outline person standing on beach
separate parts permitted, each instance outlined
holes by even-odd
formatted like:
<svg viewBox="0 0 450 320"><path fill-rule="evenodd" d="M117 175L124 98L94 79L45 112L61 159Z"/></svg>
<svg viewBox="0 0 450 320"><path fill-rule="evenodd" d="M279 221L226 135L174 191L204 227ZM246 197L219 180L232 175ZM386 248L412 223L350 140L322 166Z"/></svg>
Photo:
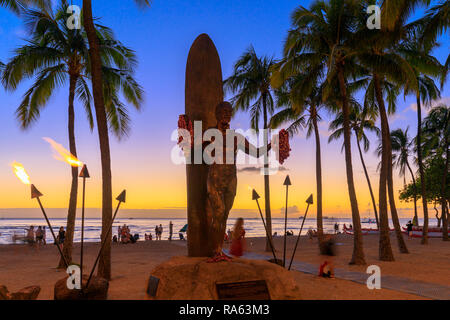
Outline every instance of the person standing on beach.
<svg viewBox="0 0 450 320"><path fill-rule="evenodd" d="M337 223L335 223L334 228L334 229L335 232L333 233L337 234L339 231L339 224Z"/></svg>
<svg viewBox="0 0 450 320"><path fill-rule="evenodd" d="M169 241L173 240L172 239L173 231L173 225L172 221L170 221L169 226Z"/></svg>
<svg viewBox="0 0 450 320"><path fill-rule="evenodd" d="M46 228L47 227L43 226L43 244L46 245Z"/></svg>
<svg viewBox="0 0 450 320"><path fill-rule="evenodd" d="M162 224L160 224L159 229L159 240L162 240L163 227Z"/></svg>
<svg viewBox="0 0 450 320"><path fill-rule="evenodd" d="M236 257L239 257L243 255L245 244L245 235L244 222L243 218L239 218L236 222L234 228L232 236L232 242L230 250L230 254Z"/></svg>
<svg viewBox="0 0 450 320"><path fill-rule="evenodd" d="M43 231L41 226L39 226L38 229L37 229L35 234L36 238L36 243L38 250L39 248L43 243Z"/></svg>
<svg viewBox="0 0 450 320"><path fill-rule="evenodd" d="M61 248L64 243L65 239L65 231L63 226L61 226L59 230L57 239L57 243L54 244L59 245L61 245Z"/></svg>
<svg viewBox="0 0 450 320"><path fill-rule="evenodd" d="M413 224L410 220L406 225L407 227L408 237L409 241L412 237L413 231Z"/></svg>
<svg viewBox="0 0 450 320"><path fill-rule="evenodd" d="M159 228L157 224L155 227L155 240L158 240L159 238Z"/></svg>
<svg viewBox="0 0 450 320"><path fill-rule="evenodd" d="M33 247L35 243L35 235L34 226L30 226L29 230L28 228L27 231L27 243L31 246L29 247Z"/></svg>

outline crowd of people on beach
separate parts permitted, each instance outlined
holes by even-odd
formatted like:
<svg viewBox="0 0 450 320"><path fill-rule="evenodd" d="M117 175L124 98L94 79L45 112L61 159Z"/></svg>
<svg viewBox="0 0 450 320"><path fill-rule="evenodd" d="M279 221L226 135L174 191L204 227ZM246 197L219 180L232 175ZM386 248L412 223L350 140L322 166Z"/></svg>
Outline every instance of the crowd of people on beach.
<svg viewBox="0 0 450 320"><path fill-rule="evenodd" d="M25 236L20 236L16 233L12 236L13 244L17 241L23 241L29 245L30 247L34 247L38 249L42 246L44 246L47 244L46 237L46 226L39 226L36 228L32 225L27 229L25 229ZM61 226L58 232L56 239L56 244L63 245L65 238L65 230L63 226Z"/></svg>
<svg viewBox="0 0 450 320"><path fill-rule="evenodd" d="M139 234L135 232L134 236L130 231L130 228L125 224L122 226L118 226L117 235L113 235L113 242L125 244L130 243L136 243L139 239ZM158 240L162 240L162 236L164 228L163 228L162 224L155 226L154 231L155 237L151 232L144 234L144 240L147 241ZM173 236L173 224L170 220L169 227L169 233L168 240L171 241ZM179 233L180 240L186 240L182 232Z"/></svg>
<svg viewBox="0 0 450 320"><path fill-rule="evenodd" d="M46 235L45 226L40 226L36 229L32 224L29 229L26 229L26 242L31 246L35 246L38 248L43 245L46 245Z"/></svg>
<svg viewBox="0 0 450 320"><path fill-rule="evenodd" d="M117 236L115 234L113 237L113 242L115 243L119 242L123 244L134 243L136 243L139 239L139 234L135 233L137 234L132 235L130 231L130 228L125 224L122 226L118 225L118 229Z"/></svg>

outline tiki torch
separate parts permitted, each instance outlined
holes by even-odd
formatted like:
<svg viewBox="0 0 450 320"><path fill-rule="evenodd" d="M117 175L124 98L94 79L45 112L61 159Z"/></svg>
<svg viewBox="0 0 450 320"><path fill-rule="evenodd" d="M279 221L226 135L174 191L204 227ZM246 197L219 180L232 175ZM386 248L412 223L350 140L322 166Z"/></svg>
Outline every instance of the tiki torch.
<svg viewBox="0 0 450 320"><path fill-rule="evenodd" d="M311 194L306 201L307 205L307 206L303 219L300 230L298 236L293 252L292 256L288 269L289 271L291 268L291 267L296 251L300 238L301 234L304 224L308 211L310 205L313 204L313 195Z"/></svg>
<svg viewBox="0 0 450 320"><path fill-rule="evenodd" d="M82 217L81 236L80 269L82 275L83 267L84 231L84 225L85 203L85 186L86 178L90 178L86 165L68 150L63 147L63 146L52 139L47 137L42 138L50 144L53 150L55 159L64 162L68 164L72 167L79 167L83 166L79 176L83 178L83 184L82 207Z"/></svg>
<svg viewBox="0 0 450 320"><path fill-rule="evenodd" d="M63 260L67 268L69 265L60 247L52 227L44 208L42 204L40 198L44 195L30 182L30 178L26 172L24 168L20 163L14 162L12 165L14 172L19 179L25 184L30 185L31 189L31 198L36 199L39 205L42 212L53 237L54 241Z"/></svg>
<svg viewBox="0 0 450 320"><path fill-rule="evenodd" d="M252 200L255 200L257 204L261 219L262 219L263 225L265 229L266 233L272 252L274 258L276 263L278 261L276 257L274 247L272 241L271 235L268 232L268 230L264 219L262 213L259 203L258 199L260 198L259 194L253 189L252 194Z"/></svg>
<svg viewBox="0 0 450 320"><path fill-rule="evenodd" d="M288 201L288 189L291 184L291 182L289 176L288 174L283 184L284 185L286 186L286 197L285 214L285 218L284 237L284 246L283 263L283 267L285 267L286 257L286 246L287 228L287 219Z"/></svg>
<svg viewBox="0 0 450 320"><path fill-rule="evenodd" d="M81 237L80 258L80 271L81 277L80 281L81 287L82 288L83 263L84 251L84 233L85 211L85 188L86 178L90 178L90 176L86 165L84 164L80 173L79 176L83 178L82 197L82 212L81 233Z"/></svg>
<svg viewBox="0 0 450 320"><path fill-rule="evenodd" d="M126 201L126 190L123 190L120 195L115 199L118 200L118 203L115 211L108 229L107 230L106 235L103 237L100 249L93 266L86 284L86 288L88 288L92 277L103 250L107 240L110 235L111 230L120 206L122 202L125 203Z"/></svg>

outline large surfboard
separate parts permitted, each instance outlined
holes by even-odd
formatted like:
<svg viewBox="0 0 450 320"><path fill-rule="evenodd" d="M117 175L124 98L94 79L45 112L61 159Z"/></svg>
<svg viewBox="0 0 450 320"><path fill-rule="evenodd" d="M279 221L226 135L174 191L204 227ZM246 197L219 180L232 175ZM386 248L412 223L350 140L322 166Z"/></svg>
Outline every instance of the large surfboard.
<svg viewBox="0 0 450 320"><path fill-rule="evenodd" d="M207 129L216 125L215 112L215 108L217 104L223 101L223 87L221 65L219 55L213 42L207 34L201 34L195 40L190 49L187 61L186 69L185 88L185 113L194 125L194 121L202 121L202 129L203 133ZM212 252L209 243L206 210L207 192L206 187L208 168L207 164L195 164L192 160L192 164L187 164L187 183L188 251L188 256L211 256Z"/></svg>

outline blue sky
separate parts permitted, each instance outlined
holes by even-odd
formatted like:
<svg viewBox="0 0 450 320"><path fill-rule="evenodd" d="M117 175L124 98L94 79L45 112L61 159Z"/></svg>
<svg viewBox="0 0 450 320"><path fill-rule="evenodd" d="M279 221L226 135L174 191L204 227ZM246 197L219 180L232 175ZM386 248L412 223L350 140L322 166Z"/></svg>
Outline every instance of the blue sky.
<svg viewBox="0 0 450 320"><path fill-rule="evenodd" d="M184 113L184 73L188 51L194 39L201 33L208 33L214 42L220 55L224 79L230 75L234 63L249 45L253 45L258 54L280 58L283 41L290 26L290 14L299 5L308 6L310 1L271 0L261 1L218 1L214 0L170 1L154 0L151 8L141 11L130 0L110 0L106 1L93 1L94 15L101 19L101 23L112 28L119 40L136 51L139 61L136 77L145 89L146 97L142 112L131 112L133 127L130 137L120 142L111 138L113 174L113 190L118 193L125 187L129 189L130 208L148 208L185 207L185 168L170 163L170 153L175 144L170 139L170 134L176 127L178 115ZM54 160L47 144L40 138L50 137L67 147L67 88L60 88L42 113L39 122L26 132L20 131L14 118L14 111L29 83L24 83L15 93L8 93L0 88L0 115L2 122L0 129L0 207L33 207L34 203L22 199L28 194L12 175L8 163L15 160L23 163L32 177L49 195L48 201L51 207L65 207L67 200L70 176L67 166ZM326 209L331 214L347 214L349 205L345 182L345 169L339 143L327 144L327 122L330 117L326 115L321 126L323 153L324 178L327 182L324 191L333 194ZM294 184L292 205L302 206L309 193L315 192L314 167L314 143L301 134L292 141L292 156L286 163ZM81 106L76 103L76 129L79 158L88 163L92 178L90 185L92 195L87 203L92 207L98 207L100 196L100 165L97 134L89 132ZM26 37L20 20L5 9L0 9L0 61L6 61L14 48L23 43L22 38ZM398 113L391 118L391 128L411 126L410 134L415 134L416 114L413 107L414 99L399 97ZM263 178L249 173L240 173L236 208L253 208L247 190L247 185L263 190ZM354 164L361 211L369 210L369 197L358 158L355 151ZM273 208L281 208L283 204L282 184L286 173L280 173L272 178ZM376 187L378 177L375 172L377 161L373 154L377 140L373 139L372 148L366 156L369 168ZM442 62L449 53L448 34L442 37L442 46L435 53ZM247 129L250 121L246 115L238 113L231 126ZM448 83L441 95L450 103L450 91ZM80 0L72 4L81 4Z"/></svg>

